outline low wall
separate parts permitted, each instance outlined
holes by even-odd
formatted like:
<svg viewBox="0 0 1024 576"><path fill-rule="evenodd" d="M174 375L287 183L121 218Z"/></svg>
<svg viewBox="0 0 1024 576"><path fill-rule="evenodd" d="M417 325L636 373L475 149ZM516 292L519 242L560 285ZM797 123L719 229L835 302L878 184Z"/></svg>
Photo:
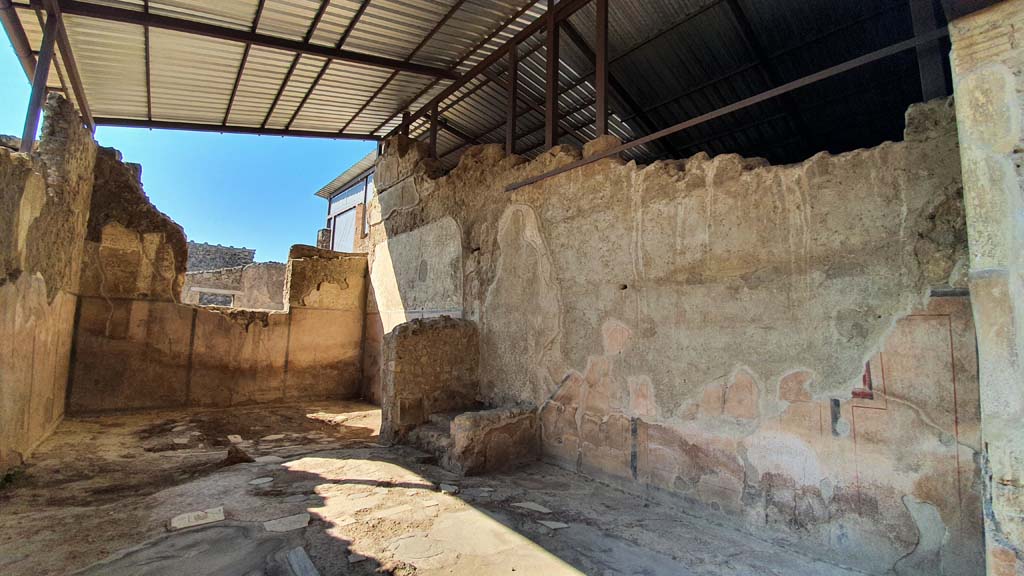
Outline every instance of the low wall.
<svg viewBox="0 0 1024 576"><path fill-rule="evenodd" d="M609 158L509 192L505 186L565 165L617 143L605 137L582 150L559 146L530 161L504 155L499 145L469 148L452 172L439 178L424 146L402 138L389 141L377 165L375 194L368 204L372 288L383 334L403 319L440 312L477 322L480 333L480 394L489 405L535 404L540 410L545 459L646 495L676 499L748 530L874 574L967 575L983 573L977 427L977 369L968 303L962 299L927 299L931 289L964 288L966 267L966 240L956 125L951 102L937 101L909 109L905 140L834 156L823 152L799 164L780 166L732 155L660 162L645 167Z"/></svg>
<svg viewBox="0 0 1024 576"><path fill-rule="evenodd" d="M81 412L190 406L222 406L313 398L355 398L361 395L361 341L365 296L366 258L312 249L291 253L287 273L293 293L287 311L204 308L172 302L83 295L77 333L69 411Z"/></svg>
<svg viewBox="0 0 1024 576"><path fill-rule="evenodd" d="M383 346L382 385L382 414L381 437L384 442L400 442L414 427L427 421L431 414L463 411L474 407L478 399L478 387L477 376L479 364L478 332L475 323L446 317L423 320L415 320L399 325L387 335Z"/></svg>
<svg viewBox="0 0 1024 576"><path fill-rule="evenodd" d="M0 476L9 468L20 464L63 418L83 241L91 195L96 146L69 103L55 96L47 99L41 138L31 156L0 146Z"/></svg>
<svg viewBox="0 0 1024 576"><path fill-rule="evenodd" d="M286 265L278 262L265 262L236 267L186 273L184 286L181 293L183 302L191 304L204 305L209 303L203 301L202 295L215 296L224 296L226 301L224 305L237 308L265 310L284 310L284 289Z"/></svg>

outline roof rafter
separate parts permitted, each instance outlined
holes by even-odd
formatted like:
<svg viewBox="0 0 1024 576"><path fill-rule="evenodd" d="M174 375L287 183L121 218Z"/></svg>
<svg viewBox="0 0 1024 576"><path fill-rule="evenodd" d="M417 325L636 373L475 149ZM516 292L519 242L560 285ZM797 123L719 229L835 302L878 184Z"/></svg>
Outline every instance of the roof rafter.
<svg viewBox="0 0 1024 576"><path fill-rule="evenodd" d="M290 129L292 125L326 73L332 61L328 60L323 63L320 70L286 125L286 129ZM334 47L340 50L370 4L371 0L363 0L359 7L346 27Z"/></svg>
<svg viewBox="0 0 1024 576"><path fill-rule="evenodd" d="M166 129L205 132L242 134L290 137L302 137L344 140L361 140L378 141L381 137L371 134L356 134L320 131L279 129L239 126L223 126L219 124L206 124L186 122L158 121L153 121L106 117L98 117L94 119L97 125L138 128Z"/></svg>
<svg viewBox="0 0 1024 576"><path fill-rule="evenodd" d="M437 24L431 28L424 37L410 53L404 60L409 62L434 36L450 19L461 7L467 0L457 0L449 9ZM398 70L392 72L389 76L361 106L342 127L340 131L345 131L351 124L369 105L398 75Z"/></svg>
<svg viewBox="0 0 1024 576"><path fill-rule="evenodd" d="M523 15L532 7L536 4L538 0L529 0L526 4L498 26L489 34L460 57L456 63L449 68L453 72L474 54ZM373 134L379 131L435 86L439 80L435 79L414 96L407 101L391 116L374 129Z"/></svg>
<svg viewBox="0 0 1024 576"><path fill-rule="evenodd" d="M457 79L458 75L446 69L369 54L299 41L243 30L235 29L196 21L97 4L75 0L57 0L62 11L67 14L175 31L218 39L243 43L346 62L440 78Z"/></svg>

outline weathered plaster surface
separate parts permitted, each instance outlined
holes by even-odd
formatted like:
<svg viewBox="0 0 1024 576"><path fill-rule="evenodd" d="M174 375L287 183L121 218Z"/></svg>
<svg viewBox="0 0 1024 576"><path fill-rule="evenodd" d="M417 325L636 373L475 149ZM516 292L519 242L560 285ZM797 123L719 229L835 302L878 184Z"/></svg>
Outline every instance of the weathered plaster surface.
<svg viewBox="0 0 1024 576"><path fill-rule="evenodd" d="M988 575L1024 574L1024 379L1024 170L1024 1L1006 0L954 22L950 29L953 48L951 56L962 154L962 166L970 244L970 282L981 363L981 407L984 420L983 432L986 485L985 519Z"/></svg>
<svg viewBox="0 0 1024 576"><path fill-rule="evenodd" d="M15 153L6 147L0 147L0 473L22 462L61 420L63 414L80 266L90 200L96 147L87 130L83 128L72 105L56 96L47 99L41 139L32 155Z"/></svg>
<svg viewBox="0 0 1024 576"><path fill-rule="evenodd" d="M924 312L929 288L964 285L965 241L956 131L950 102L936 102L910 110L906 141L835 156L820 154L801 164L777 167L735 156L704 157L640 167L610 158L509 193L504 186L580 158L579 150L559 146L529 163L504 156L497 145L469 149L451 174L436 178L420 147L400 139L387 144L377 175L378 192L369 202L372 290L397 290L403 302L414 302L430 290L398 279L413 272L425 254L417 247L447 240L453 219L461 235L463 315L480 325L480 390L483 401L499 405L522 401L540 405L545 457L568 467L635 488L687 498L694 505L867 570L925 574L941 559L941 574L977 573L980 542L973 457L978 442L953 428L978 410L968 391L977 385L969 315L952 303L945 329L913 325L929 336L905 353L909 366L898 392L876 392L873 400L851 400L870 358L880 372L879 352L912 311ZM947 527L941 539L916 521L933 516L931 505ZM886 401L890 411L876 415L857 403ZM951 399L953 377L966 404ZM938 370L939 381L914 375ZM447 252L426 267L450 261Z"/></svg>
<svg viewBox="0 0 1024 576"><path fill-rule="evenodd" d="M81 293L88 296L156 300L172 302L180 302L188 251L184 231L180 226L153 206L143 191L141 181L141 166L123 162L119 152L111 148L99 148L95 165L93 193L87 229Z"/></svg>
<svg viewBox="0 0 1024 576"><path fill-rule="evenodd" d="M87 412L145 408L189 406L222 406L313 398L352 398L360 396L363 319L365 314L367 263L362 255L344 255L296 245L291 252L286 275L288 310L282 311L208 308L149 299L81 297L69 410Z"/></svg>

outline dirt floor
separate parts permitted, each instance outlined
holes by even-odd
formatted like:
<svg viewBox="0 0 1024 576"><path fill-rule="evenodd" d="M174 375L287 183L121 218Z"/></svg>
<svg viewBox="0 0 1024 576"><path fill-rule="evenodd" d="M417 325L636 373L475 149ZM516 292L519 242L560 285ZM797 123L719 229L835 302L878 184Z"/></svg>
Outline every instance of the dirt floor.
<svg viewBox="0 0 1024 576"><path fill-rule="evenodd" d="M842 576L859 573L824 564L661 504L649 503L608 486L541 463L513 474L461 479L434 466L429 456L408 447L384 447L376 443L381 411L372 406L345 401L200 411L166 411L67 419L22 470L10 475L0 493L0 574L24 576L78 573L92 575L281 575L458 574L729 575ZM222 508L224 520L172 531L171 519L185 513Z"/></svg>

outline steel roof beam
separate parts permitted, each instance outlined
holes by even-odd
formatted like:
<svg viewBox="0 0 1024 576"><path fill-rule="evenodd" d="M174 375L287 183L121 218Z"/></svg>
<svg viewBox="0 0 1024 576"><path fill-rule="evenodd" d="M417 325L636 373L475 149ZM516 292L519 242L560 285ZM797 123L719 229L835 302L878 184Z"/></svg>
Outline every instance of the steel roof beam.
<svg viewBox="0 0 1024 576"><path fill-rule="evenodd" d="M943 27L932 32L909 39L875 51L787 83L772 89L665 128L656 132L586 158L568 164L553 170L507 186L505 190L510 192L545 179L606 158L617 155L625 151L705 123L711 120L736 112L818 82L933 41L949 35L947 28Z"/></svg>
<svg viewBox="0 0 1024 576"><path fill-rule="evenodd" d="M448 69L454 71L469 58L519 18L534 5L539 0L529 0L529 2L510 17L503 22L484 38L468 51L461 56L457 62ZM376 133L393 120L430 90L437 84L438 80L435 79L418 93L402 105L397 112L376 127L372 132Z"/></svg>
<svg viewBox="0 0 1024 576"><path fill-rule="evenodd" d="M33 79L36 61L26 34L11 0L0 0L0 21L12 45L24 71L29 81Z"/></svg>
<svg viewBox="0 0 1024 576"><path fill-rule="evenodd" d="M301 54L297 53L293 55L291 64L261 124L261 128L265 128L272 116L280 99L287 87L301 58ZM330 3L330 0L321 0L319 7L303 38L303 43L309 43L326 10ZM290 120L289 123L286 128L290 127Z"/></svg>
<svg viewBox="0 0 1024 576"><path fill-rule="evenodd" d="M237 126L225 126L218 124L205 124L185 122L163 121L156 121L103 117L96 117L95 121L97 125L122 127L177 130L204 132L244 134L254 135L335 139L340 140L355 140L378 141L381 137L371 134L363 134L341 133L330 131L295 130Z"/></svg>
<svg viewBox="0 0 1024 576"><path fill-rule="evenodd" d="M610 71L606 69L607 81L607 91L622 104L622 108L617 115L622 119L627 117L636 119L642 132L648 133L653 132L654 128L645 113L640 111L640 106L626 90L624 86ZM568 39L579 49L594 68L594 71L582 77L585 78L595 77L595 86L600 84L600 74L598 74L598 61L596 52L589 47L582 36L570 22L565 22L564 27ZM668 148L656 143L658 147L667 152ZM597 134L602 136L602 131L598 128ZM602 92L598 85L598 95Z"/></svg>
<svg viewBox="0 0 1024 576"><path fill-rule="evenodd" d="M26 117L20 145L20 152L31 153L37 131L44 99L46 95L46 86L50 68L53 58L58 26L57 20L53 18L48 18L44 26L41 47L35 68Z"/></svg>
<svg viewBox="0 0 1024 576"><path fill-rule="evenodd" d="M436 96L411 115L410 122L426 115L434 106L438 105L473 78L477 76L504 57L512 44L518 44L544 27L551 21L560 22L578 10L591 0L564 0L555 5L553 17L546 15L535 20L525 27L512 38L478 63L458 80L447 87Z"/></svg>
<svg viewBox="0 0 1024 576"><path fill-rule="evenodd" d="M242 76L244 72L252 46L250 43L246 43L238 70L233 85L222 123L222 125L227 125L228 121ZM259 0L252 24L250 28L253 33L257 31L265 4L265 0ZM147 38L148 43L148 33L149 27L146 25Z"/></svg>
<svg viewBox="0 0 1024 576"><path fill-rule="evenodd" d="M410 61L434 36L450 19L459 10L466 0L457 0L448 10L438 23L430 29L417 45L404 60L406 62ZM390 75L361 106L342 127L340 131L345 131L350 125L369 105L398 75L398 70Z"/></svg>
<svg viewBox="0 0 1024 576"><path fill-rule="evenodd" d="M923 101L927 101L946 96L946 81L943 55L938 41L917 47L917 57ZM936 28L937 23L933 0L909 0L914 34L926 33Z"/></svg>
<svg viewBox="0 0 1024 576"><path fill-rule="evenodd" d="M82 17L93 18L173 31L276 49L335 60L433 77L457 80L459 75L446 69L341 49L242 30L173 17L73 0L56 0L64 13Z"/></svg>
<svg viewBox="0 0 1024 576"><path fill-rule="evenodd" d="M329 68L331 60L325 61L310 87L307 91L294 112L286 126L286 129L290 129L292 125L319 84ZM371 0L363 0L359 7L346 27L335 46L336 49L341 49L347 39L369 5Z"/></svg>
<svg viewBox="0 0 1024 576"><path fill-rule="evenodd" d="M77 101L79 112L91 132L96 128L86 96L84 88L63 20L62 10L57 0L42 0L42 5L47 14L47 20L55 19L57 24L56 31L56 41L59 52Z"/></svg>

